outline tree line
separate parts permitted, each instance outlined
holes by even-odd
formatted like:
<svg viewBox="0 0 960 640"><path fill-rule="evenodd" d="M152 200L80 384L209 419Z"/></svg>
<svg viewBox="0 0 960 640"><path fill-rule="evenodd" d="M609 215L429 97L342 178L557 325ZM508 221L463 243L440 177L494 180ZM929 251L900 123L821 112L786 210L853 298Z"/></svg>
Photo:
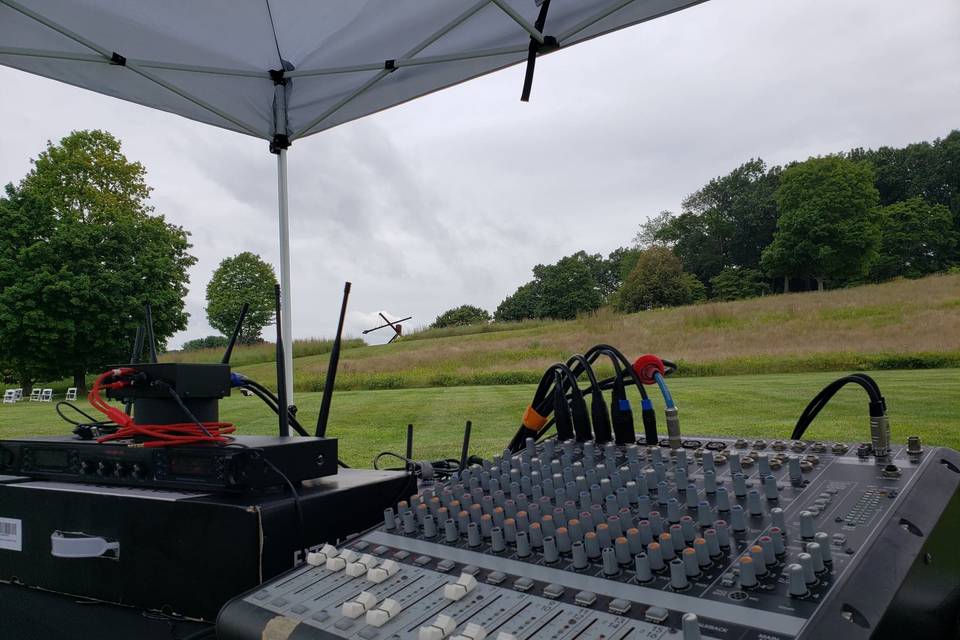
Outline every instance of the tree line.
<svg viewBox="0 0 960 640"><path fill-rule="evenodd" d="M663 211L641 224L631 246L616 249L606 256L579 251L552 264L533 267L533 278L504 299L492 315L497 322L541 318L568 319L608 304L626 313L661 306L680 305L707 299L731 300L773 293L843 287L904 277L914 278L960 266L960 130L943 137L898 148L856 149L779 166L769 166L761 159L750 159L727 174L715 178L683 200L679 212Z"/></svg>

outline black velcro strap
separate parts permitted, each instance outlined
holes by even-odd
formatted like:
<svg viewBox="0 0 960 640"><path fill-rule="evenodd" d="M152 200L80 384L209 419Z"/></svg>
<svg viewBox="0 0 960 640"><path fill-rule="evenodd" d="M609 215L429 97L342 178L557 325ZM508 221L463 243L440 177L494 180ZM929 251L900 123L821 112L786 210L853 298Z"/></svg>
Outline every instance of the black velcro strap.
<svg viewBox="0 0 960 640"><path fill-rule="evenodd" d="M116 52L112 52L111 58L110 59L110 63L114 65L122 66L126 66L127 62L126 58Z"/></svg>
<svg viewBox="0 0 960 640"><path fill-rule="evenodd" d="M544 36L544 42L541 44L531 36L528 51L527 62L521 96L521 101L528 102L532 86L537 54L559 49L559 44L555 37L549 36ZM545 0L540 7L539 15L533 26L542 34L550 4L550 0Z"/></svg>
<svg viewBox="0 0 960 640"><path fill-rule="evenodd" d="M384 69L392 72L397 69L396 62L394 59L389 59L384 61Z"/></svg>

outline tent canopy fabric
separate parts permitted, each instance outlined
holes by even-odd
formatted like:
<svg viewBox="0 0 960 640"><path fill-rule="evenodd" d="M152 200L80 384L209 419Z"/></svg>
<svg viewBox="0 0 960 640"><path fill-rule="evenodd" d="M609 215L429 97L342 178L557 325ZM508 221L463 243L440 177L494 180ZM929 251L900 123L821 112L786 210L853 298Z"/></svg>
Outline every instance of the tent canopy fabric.
<svg viewBox="0 0 960 640"><path fill-rule="evenodd" d="M161 3L131 0L0 0L0 64L270 141L278 133L292 141L527 59L531 41L564 47L691 6L704 0L551 0L541 31L535 27L543 0L263 0L165 0Z"/></svg>
<svg viewBox="0 0 960 640"><path fill-rule="evenodd" d="M286 389L293 390L291 295L286 150L292 141L519 62L528 61L524 90L528 89L536 56L701 3L706 0L24 0L0 0L0 64L265 140L278 158L278 211L280 246L281 313Z"/></svg>

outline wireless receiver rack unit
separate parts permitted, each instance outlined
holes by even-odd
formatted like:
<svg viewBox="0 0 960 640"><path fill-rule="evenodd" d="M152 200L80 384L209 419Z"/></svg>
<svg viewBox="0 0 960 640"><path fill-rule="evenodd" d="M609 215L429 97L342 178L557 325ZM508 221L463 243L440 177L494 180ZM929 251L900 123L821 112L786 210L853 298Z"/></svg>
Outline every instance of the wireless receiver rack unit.
<svg viewBox="0 0 960 640"><path fill-rule="evenodd" d="M285 482L275 469L279 469L292 482L337 474L337 440L330 438L300 437L233 436L228 444L210 443L156 447L141 446L124 440L101 442L66 436L57 436L0 441L0 473L51 480L145 487L211 491L248 491L281 485ZM229 364L158 363L132 365L149 380L160 380L176 390L192 413L203 423L218 422L218 400L230 394L231 380ZM118 399L132 399L135 415L139 423L155 425L184 422L182 409L159 387L145 385L107 394Z"/></svg>
<svg viewBox="0 0 960 640"><path fill-rule="evenodd" d="M249 307L245 303L220 364L157 363L151 308L145 305L146 333L138 327L130 365L115 365L95 379L89 399L93 407L107 416L106 421L75 422L74 437L46 437L0 441L0 474L58 481L190 490L243 492L285 485L338 473L337 439L322 437L326 419L322 410L316 437L309 437L287 405L282 358L283 339L280 327L280 288L275 286L277 322L278 397L261 385L230 370L229 361ZM267 403L278 415L280 436L233 436L234 425L219 421L219 403L236 386L244 388ZM345 289L341 320L334 348L338 352L349 285ZM137 364L146 336L151 362ZM106 403L100 395L104 390L108 398L124 403L125 412ZM324 391L324 405L328 406L332 383ZM291 423L303 437L289 437ZM81 409L71 408L89 418Z"/></svg>

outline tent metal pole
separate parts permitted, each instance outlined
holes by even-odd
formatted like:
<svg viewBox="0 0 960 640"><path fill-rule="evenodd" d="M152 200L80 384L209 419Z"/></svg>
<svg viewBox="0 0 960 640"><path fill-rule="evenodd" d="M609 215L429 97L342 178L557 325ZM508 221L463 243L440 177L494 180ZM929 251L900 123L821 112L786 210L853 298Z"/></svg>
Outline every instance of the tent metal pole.
<svg viewBox="0 0 960 640"><path fill-rule="evenodd" d="M287 164L286 149L279 149L277 154L278 164L278 187L280 258L281 303L281 315L283 342L283 360L285 372L285 382L287 390L287 402L293 405L293 364L292 360L293 340L291 317L290 254Z"/></svg>

